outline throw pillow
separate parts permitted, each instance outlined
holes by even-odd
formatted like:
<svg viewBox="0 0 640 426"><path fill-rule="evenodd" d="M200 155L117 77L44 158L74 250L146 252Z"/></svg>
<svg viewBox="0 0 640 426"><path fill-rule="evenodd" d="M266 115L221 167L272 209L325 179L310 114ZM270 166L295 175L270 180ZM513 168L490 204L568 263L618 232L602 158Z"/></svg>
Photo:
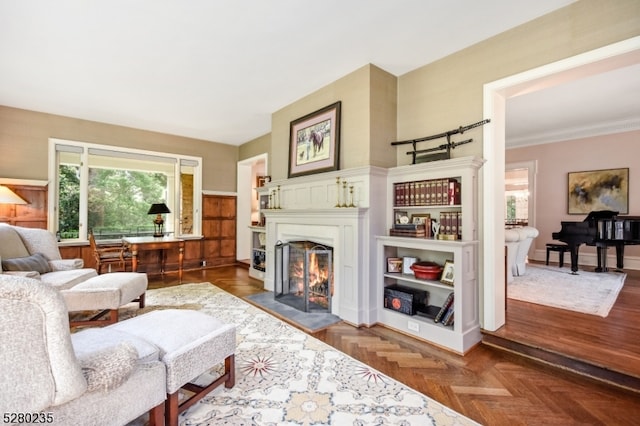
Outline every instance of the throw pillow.
<svg viewBox="0 0 640 426"><path fill-rule="evenodd" d="M128 379L136 365L138 357L138 353L135 347L129 342L123 342L114 346L92 353L85 357L79 359L80 366L87 381L89 392L96 391L101 391L105 392L117 388Z"/></svg>
<svg viewBox="0 0 640 426"><path fill-rule="evenodd" d="M10 259L5 259L1 261L3 270L8 271L35 271L42 274L43 273L51 272L51 268L47 259L42 253L37 253L30 256Z"/></svg>

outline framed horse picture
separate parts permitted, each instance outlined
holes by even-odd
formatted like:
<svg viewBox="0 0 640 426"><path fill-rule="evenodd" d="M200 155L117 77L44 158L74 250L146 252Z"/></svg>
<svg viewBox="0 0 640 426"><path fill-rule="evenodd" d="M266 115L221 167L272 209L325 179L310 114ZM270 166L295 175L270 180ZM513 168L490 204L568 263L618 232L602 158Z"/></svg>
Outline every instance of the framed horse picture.
<svg viewBox="0 0 640 426"><path fill-rule="evenodd" d="M289 160L289 178L323 172L338 170L339 166L340 119L341 101L335 103L295 120L290 123Z"/></svg>

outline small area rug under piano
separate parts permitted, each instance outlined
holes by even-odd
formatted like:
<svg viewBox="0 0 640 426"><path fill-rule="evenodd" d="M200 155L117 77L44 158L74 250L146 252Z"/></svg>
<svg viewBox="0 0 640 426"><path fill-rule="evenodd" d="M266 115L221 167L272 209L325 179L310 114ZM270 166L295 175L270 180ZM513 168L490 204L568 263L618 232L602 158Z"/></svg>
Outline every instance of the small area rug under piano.
<svg viewBox="0 0 640 426"><path fill-rule="evenodd" d="M528 264L525 275L516 277L507 288L507 297L512 299L599 316L606 317L615 303L623 286L627 274L618 272L597 273L580 270L577 275L571 274L570 268L559 268L555 266Z"/></svg>

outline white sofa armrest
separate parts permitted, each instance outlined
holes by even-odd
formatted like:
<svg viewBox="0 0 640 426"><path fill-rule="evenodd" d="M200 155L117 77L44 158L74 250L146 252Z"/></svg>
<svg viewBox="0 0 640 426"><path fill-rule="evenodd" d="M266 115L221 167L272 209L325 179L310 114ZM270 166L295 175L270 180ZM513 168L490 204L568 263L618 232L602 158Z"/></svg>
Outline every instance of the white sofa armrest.
<svg viewBox="0 0 640 426"><path fill-rule="evenodd" d="M35 279L40 280L41 276L39 272L35 271L3 271L2 273L4 274L17 276Z"/></svg>
<svg viewBox="0 0 640 426"><path fill-rule="evenodd" d="M535 228L530 226L526 226L521 228L516 228L516 230L520 235L520 243L517 250L515 261L515 267L513 271L514 276L520 276L526 274L526 267L528 252L532 245L534 239L539 235L539 231Z"/></svg>
<svg viewBox="0 0 640 426"><path fill-rule="evenodd" d="M520 242L520 234L513 229L505 229L505 244L507 252L507 260L506 277L507 283L513 282L514 278L514 272L516 260L516 256Z"/></svg>
<svg viewBox="0 0 640 426"><path fill-rule="evenodd" d="M53 271L62 271L76 269L81 269L84 265L84 261L79 258L74 259L67 259L49 260L49 264Z"/></svg>

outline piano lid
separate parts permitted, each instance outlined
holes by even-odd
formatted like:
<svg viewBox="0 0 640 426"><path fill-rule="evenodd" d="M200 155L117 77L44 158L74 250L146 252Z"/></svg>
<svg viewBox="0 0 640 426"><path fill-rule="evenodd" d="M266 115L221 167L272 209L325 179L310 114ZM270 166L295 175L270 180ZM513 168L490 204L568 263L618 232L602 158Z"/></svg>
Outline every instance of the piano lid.
<svg viewBox="0 0 640 426"><path fill-rule="evenodd" d="M620 213L616 211L604 210L601 210L597 211L591 211L584 220L584 222L585 222L602 219L609 219L613 218L619 214Z"/></svg>

